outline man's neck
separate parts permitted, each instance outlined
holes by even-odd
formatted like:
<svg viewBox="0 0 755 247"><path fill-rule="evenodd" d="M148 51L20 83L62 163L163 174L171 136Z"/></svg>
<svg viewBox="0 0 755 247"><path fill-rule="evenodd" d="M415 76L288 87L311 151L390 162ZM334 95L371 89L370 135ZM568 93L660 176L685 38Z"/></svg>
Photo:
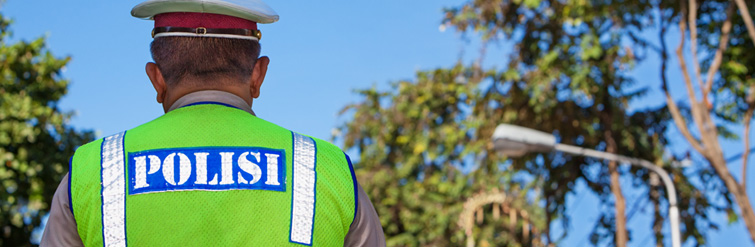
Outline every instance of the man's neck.
<svg viewBox="0 0 755 247"><path fill-rule="evenodd" d="M168 112L185 106L202 102L214 102L232 106L248 112L255 116L255 114L246 100L232 93L218 90L201 90L184 95L173 102L170 106L166 108L166 113Z"/></svg>
<svg viewBox="0 0 755 247"><path fill-rule="evenodd" d="M240 98L245 101L247 105L252 106L253 98L250 92L249 85L236 82L213 81L211 86L179 86L182 85L202 85L203 82L181 81L180 85L174 86L168 86L163 100L164 109L166 113L172 105L179 99L189 94L202 91L220 91L232 94Z"/></svg>

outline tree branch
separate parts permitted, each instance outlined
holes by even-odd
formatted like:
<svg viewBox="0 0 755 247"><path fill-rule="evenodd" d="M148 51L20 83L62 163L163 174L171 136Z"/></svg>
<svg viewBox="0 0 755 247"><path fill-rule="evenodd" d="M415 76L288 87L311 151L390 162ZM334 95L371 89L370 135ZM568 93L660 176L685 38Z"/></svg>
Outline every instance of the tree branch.
<svg viewBox="0 0 755 247"><path fill-rule="evenodd" d="M744 122L745 126L744 133L745 137L744 138L744 150L742 168L742 178L741 185L743 190L746 190L747 167L748 163L750 144L749 142L750 124L753 113L753 108L749 108L746 113Z"/></svg>
<svg viewBox="0 0 755 247"><path fill-rule="evenodd" d="M735 9L733 4L731 4L727 10L727 18L723 25L721 29L721 36L719 42L719 46L715 54L714 59L708 71L707 76L705 87L703 91L703 95L708 95L712 89L713 82L714 76L718 71L722 63L723 53L727 48L729 40L729 36L732 26L732 18L734 14Z"/></svg>
<svg viewBox="0 0 755 247"><path fill-rule="evenodd" d="M681 12L683 16L679 22L679 28L682 35L679 45L676 50L677 57L678 57L685 84L687 89L690 102L693 120L701 132L705 130L702 125L702 120L700 112L698 108L699 106L691 80L688 73L688 69L683 55L684 39L683 35L686 31L686 22L684 16L684 11ZM670 94L667 83L664 83L664 91L666 95L666 101L675 123L680 131L692 146L692 147L704 156L707 156L705 149L697 139L690 132L684 119L681 115L677 106ZM662 77L665 78L665 73ZM683 6L683 0L681 3Z"/></svg>
<svg viewBox="0 0 755 247"><path fill-rule="evenodd" d="M686 23L683 17L680 19L679 28L682 35L679 45L676 50L677 57L678 57L683 76L690 99L691 102L695 103L697 102L694 90L691 79L688 73L688 69L683 55L684 39L683 35L686 31ZM695 38L690 38L693 39Z"/></svg>
<svg viewBox="0 0 755 247"><path fill-rule="evenodd" d="M703 83L701 77L701 71L697 57L698 53L697 46L697 29L696 25L697 11L697 5L696 0L689 0L688 3L689 13L687 23L690 33L690 50L691 48L693 66L695 74L695 78L697 82L700 89L704 90ZM703 100L707 103L707 95L703 91Z"/></svg>
<svg viewBox="0 0 755 247"><path fill-rule="evenodd" d="M701 153L704 149L700 143L689 131L687 123L681 115L680 110L671 96L669 91L667 73L668 49L665 38L665 34L667 29L667 25L664 21L664 16L661 14L659 23L661 27L659 32L661 63L661 71L660 75L662 83L662 88L665 94L668 107L670 112L677 127L694 149ZM683 25L683 17L680 26L680 30ZM660 1L659 3L658 9L661 10ZM683 37L680 46L683 47ZM681 33L684 33L683 28Z"/></svg>
<svg viewBox="0 0 755 247"><path fill-rule="evenodd" d="M749 139L750 132L751 120L753 116L753 111L755 111L755 86L750 86L748 94L746 101L747 101L748 107L744 119L744 153L742 159L742 170L741 177L742 175L741 183L742 190L746 190L747 168L749 155L750 145L750 137Z"/></svg>
<svg viewBox="0 0 755 247"><path fill-rule="evenodd" d="M689 130L683 117L680 112L679 108L673 100L671 96L667 87L663 88L665 94L668 107L676 126L682 134L687 140L693 148L701 154L705 154L705 148L701 145L699 140L694 137Z"/></svg>
<svg viewBox="0 0 755 247"><path fill-rule="evenodd" d="M753 24L753 20L749 13L749 11L746 4L743 0L734 0L736 3L742 16L748 31L748 33L754 45L755 45L755 25Z"/></svg>

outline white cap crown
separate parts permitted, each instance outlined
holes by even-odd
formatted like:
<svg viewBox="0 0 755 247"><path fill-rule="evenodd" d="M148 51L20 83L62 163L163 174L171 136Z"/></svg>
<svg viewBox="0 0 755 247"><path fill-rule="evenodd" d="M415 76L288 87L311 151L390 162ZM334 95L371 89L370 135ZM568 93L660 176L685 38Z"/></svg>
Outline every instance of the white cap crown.
<svg viewBox="0 0 755 247"><path fill-rule="evenodd" d="M279 17L275 11L266 4L260 0L149 0L134 7L131 12L132 16L139 18L151 19L156 15L164 13L179 12L211 13L231 16L245 19L263 24L272 23L278 21Z"/></svg>

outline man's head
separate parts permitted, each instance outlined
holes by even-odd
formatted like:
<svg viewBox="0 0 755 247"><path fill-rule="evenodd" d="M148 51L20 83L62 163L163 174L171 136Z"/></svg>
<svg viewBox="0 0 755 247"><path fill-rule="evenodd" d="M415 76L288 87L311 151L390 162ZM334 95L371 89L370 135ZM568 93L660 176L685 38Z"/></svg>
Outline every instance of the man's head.
<svg viewBox="0 0 755 247"><path fill-rule="evenodd" d="M253 99L259 96L261 85L264 79L269 61L268 57L259 57L261 32L257 28L257 23L271 23L278 20L278 15L260 0L236 0L232 1L220 0L149 0L134 7L131 14L136 17L155 20L155 27L152 33L154 40L151 46L151 51L154 63L147 63L146 71L157 93L157 101L163 104L166 111L181 96L200 90L218 90L232 93L244 99L251 105Z"/></svg>
<svg viewBox="0 0 755 247"><path fill-rule="evenodd" d="M152 57L160 70L168 85L173 86L179 85L190 87L206 87L210 84L243 84L248 81L252 74L254 66L260 52L260 46L258 41L238 39L210 38L182 37L162 37L154 40L151 45L151 51Z"/></svg>
<svg viewBox="0 0 755 247"><path fill-rule="evenodd" d="M217 90L233 93L243 98L251 105L253 98L259 97L260 89L264 79L269 61L268 57L259 57L260 49L259 43L253 40L199 37L159 37L152 42L151 51L154 63L147 63L146 71L157 93L157 101L164 104L165 109L169 109L173 102L182 96L189 93L202 90Z"/></svg>

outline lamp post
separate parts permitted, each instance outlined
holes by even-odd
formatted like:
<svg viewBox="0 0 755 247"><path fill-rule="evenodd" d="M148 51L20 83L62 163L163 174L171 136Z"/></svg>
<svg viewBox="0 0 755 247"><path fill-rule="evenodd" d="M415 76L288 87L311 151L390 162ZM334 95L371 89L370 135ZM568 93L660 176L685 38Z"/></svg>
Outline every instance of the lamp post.
<svg viewBox="0 0 755 247"><path fill-rule="evenodd" d="M523 127L506 124L501 124L496 128L492 137L495 149L500 152L509 156L518 157L530 152L548 152L557 151L570 154L607 160L639 166L654 172L658 174L662 181L666 189L669 203L669 217L671 232L672 247L680 247L681 243L679 213L677 205L676 190L668 173L651 162L646 160L628 157L575 146L557 143L555 137L551 134Z"/></svg>

